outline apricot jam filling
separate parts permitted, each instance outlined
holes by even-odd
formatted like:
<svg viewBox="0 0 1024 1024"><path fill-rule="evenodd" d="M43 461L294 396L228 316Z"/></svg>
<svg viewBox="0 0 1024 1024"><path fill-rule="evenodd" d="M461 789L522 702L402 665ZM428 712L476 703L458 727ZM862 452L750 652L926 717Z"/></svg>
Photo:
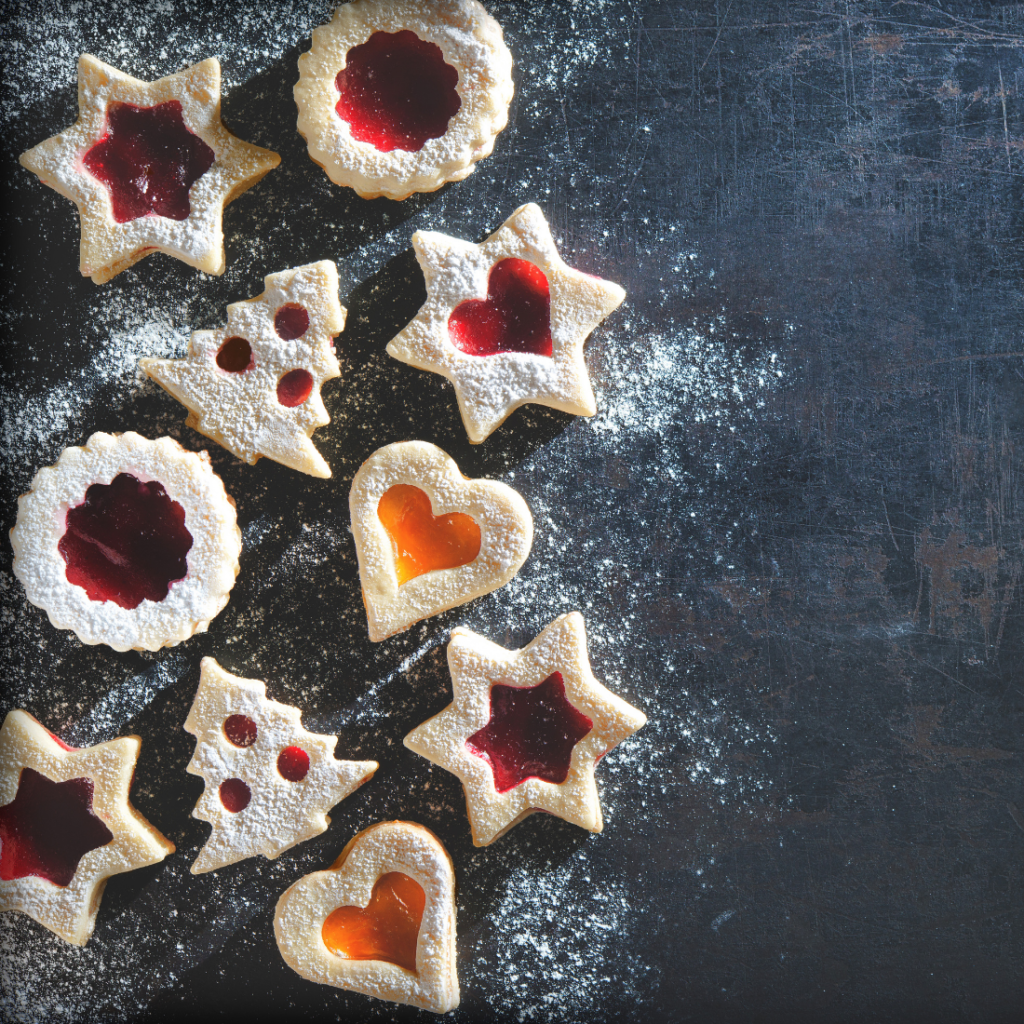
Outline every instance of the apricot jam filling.
<svg viewBox="0 0 1024 1024"><path fill-rule="evenodd" d="M550 292L547 278L536 264L517 258L507 258L495 264L489 273L487 298L462 301L451 313L448 323L449 336L454 346L468 355L484 357L506 352L525 353L552 357L553 345L550 324Z"/></svg>
<svg viewBox="0 0 1024 1024"><path fill-rule="evenodd" d="M417 939L425 905L425 890L413 879L402 872L389 872L376 881L369 904L365 909L353 906L339 907L328 916L322 928L322 938L328 949L337 956L353 960L385 960L415 973Z"/></svg>
<svg viewBox="0 0 1024 1024"><path fill-rule="evenodd" d="M463 513L453 513L435 517L427 494L421 489L412 485L400 484L387 489L378 504L378 517L391 539L399 585L431 571L462 566L474 560L479 552L481 541L480 528L470 516Z"/></svg>
<svg viewBox="0 0 1024 1024"><path fill-rule="evenodd" d="M106 187L110 195L115 222L125 223L151 214L181 221L187 219L191 211L189 189L214 164L215 152L184 124L181 102L173 100L150 107L142 107L115 101L107 106L107 133L85 153L83 160L86 169Z"/></svg>
<svg viewBox="0 0 1024 1024"><path fill-rule="evenodd" d="M41 877L58 886L67 886L72 880L82 857L92 850L104 846L113 839L112 833L92 810L94 783L90 778L76 778L59 783L25 766L20 773L17 794L12 802L0 808L0 880L12 880L28 876Z"/></svg>
<svg viewBox="0 0 1024 1024"><path fill-rule="evenodd" d="M491 766L496 790L503 794L531 777L558 784L565 782L569 771L573 748L592 730L592 720L573 706L566 697L563 676L556 671L536 686L524 688L495 684L490 689L490 719L486 726L469 737L466 744L471 753L484 759Z"/></svg>
<svg viewBox="0 0 1024 1024"><path fill-rule="evenodd" d="M188 575L187 555L194 541L185 524L185 512L180 504L170 499L161 483L155 481L143 482L128 473L120 473L108 484L93 484L87 489L84 501L67 512L66 531L58 543L58 549L66 564L65 574L69 582L84 589L90 601L112 601L124 609L134 609L144 600L161 601L167 597L171 585Z"/></svg>
<svg viewBox="0 0 1024 1024"><path fill-rule="evenodd" d="M456 90L458 71L445 62L441 49L435 44L421 40L412 31L403 30L396 33L375 32L366 42L352 48L346 56L346 67L338 73L335 84L340 96L335 108L339 117L349 124L352 137L359 142L369 143L382 153L398 149L411 152L419 151L427 141L445 135L450 120L460 108L461 100Z"/></svg>

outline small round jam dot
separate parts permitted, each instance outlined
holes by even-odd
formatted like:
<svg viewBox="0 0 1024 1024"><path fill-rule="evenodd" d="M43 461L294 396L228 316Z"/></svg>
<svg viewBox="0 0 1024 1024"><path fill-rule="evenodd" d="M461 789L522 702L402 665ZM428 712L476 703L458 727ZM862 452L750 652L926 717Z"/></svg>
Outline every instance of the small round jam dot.
<svg viewBox="0 0 1024 1024"><path fill-rule="evenodd" d="M290 303L280 307L275 314L274 327L277 334L284 340L293 340L299 338L305 334L309 327L310 321L308 311L302 306L295 303Z"/></svg>
<svg viewBox="0 0 1024 1024"><path fill-rule="evenodd" d="M238 813L247 807L251 799L251 792L249 786L239 778L231 778L224 781L219 788L220 799L224 807L231 813Z"/></svg>
<svg viewBox="0 0 1024 1024"><path fill-rule="evenodd" d="M313 379L310 373L303 369L296 369L288 372L281 377L277 386L277 397L280 404L287 407L295 407L301 405L309 398L313 388Z"/></svg>
<svg viewBox="0 0 1024 1024"><path fill-rule="evenodd" d="M234 746L242 748L249 747L255 742L258 730L255 722L247 716L239 714L228 716L223 726L226 737Z"/></svg>
<svg viewBox="0 0 1024 1024"><path fill-rule="evenodd" d="M243 373L252 368L254 364L251 347L248 341L241 337L233 337L226 340L218 351L216 358L217 365L223 370L230 373Z"/></svg>
<svg viewBox="0 0 1024 1024"><path fill-rule="evenodd" d="M308 754L302 749L296 746L291 746L284 749L279 755L277 763L278 772L288 781L297 782L302 781L308 773L310 762Z"/></svg>

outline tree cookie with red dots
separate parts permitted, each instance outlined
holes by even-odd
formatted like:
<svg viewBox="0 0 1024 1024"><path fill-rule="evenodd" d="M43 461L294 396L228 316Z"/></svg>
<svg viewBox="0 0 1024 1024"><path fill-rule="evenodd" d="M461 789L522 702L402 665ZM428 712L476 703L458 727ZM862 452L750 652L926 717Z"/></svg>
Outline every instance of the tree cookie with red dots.
<svg viewBox="0 0 1024 1024"><path fill-rule="evenodd" d="M14 554L13 573L23 583L28 601L46 611L54 627L73 630L84 644L107 644L115 650L155 650L178 643L205 629L227 602L239 570L241 539L234 504L212 469L206 452L190 453L169 437L151 441L133 432L118 434L94 433L82 447L66 448L55 465L38 471L27 494L20 496L17 523L10 533Z"/></svg>
<svg viewBox="0 0 1024 1024"><path fill-rule="evenodd" d="M375 451L354 476L349 499L352 526L371 641L381 641L419 621L498 589L514 577L530 552L533 536L532 516L523 498L509 486L492 480L467 480L447 453L425 441L395 443Z"/></svg>
<svg viewBox="0 0 1024 1024"><path fill-rule="evenodd" d="M365 199L383 196L400 201L415 192L432 192L448 181L461 181L473 171L476 162L491 154L497 134L506 126L513 92L511 55L504 43L501 28L477 0L353 0L338 7L331 22L314 30L312 49L299 58L300 79L294 88L300 134L306 139L310 156L336 184L351 187Z"/></svg>
<svg viewBox="0 0 1024 1024"><path fill-rule="evenodd" d="M597 760L645 724L647 717L599 684L590 670L583 617L575 611L554 620L527 647L511 652L465 628L454 629L447 651L453 686L453 704L406 735L404 745L459 777L464 785L473 840L476 846L488 845L533 812L541 809L596 833L602 830L603 821L594 775Z"/></svg>
<svg viewBox="0 0 1024 1024"><path fill-rule="evenodd" d="M277 905L274 921L275 938L285 962L305 979L444 1014L459 1005L459 989L456 967L455 877L451 859L437 838L426 828L409 822L393 821L377 824L353 837L330 869L305 875L284 892Z"/></svg>
<svg viewBox="0 0 1024 1024"><path fill-rule="evenodd" d="M534 203L519 207L498 231L478 245L433 232L416 231L411 242L424 275L429 297L416 316L387 346L387 352L397 360L447 377L453 383L463 421L471 443L481 443L518 407L527 403L543 404L576 415L594 416L597 408L582 351L588 335L624 301L625 291L619 286L568 267L560 258L542 212Z"/></svg>
<svg viewBox="0 0 1024 1024"><path fill-rule="evenodd" d="M129 791L141 744L139 736L127 736L82 749L67 746L24 710L9 711L0 730L0 911L21 911L71 944L84 945L92 934L107 878L159 862L176 848L129 803Z"/></svg>
<svg viewBox="0 0 1024 1024"><path fill-rule="evenodd" d="M88 54L81 55L78 66L79 119L72 127L30 149L19 158L23 165L77 205L81 222L81 273L101 285L154 251L165 252L209 274L221 275L225 269L222 221L224 207L280 163L278 154L239 140L224 127L220 114L221 65L214 57L154 82L144 82L123 73Z"/></svg>
<svg viewBox="0 0 1024 1024"><path fill-rule="evenodd" d="M313 430L330 422L319 391L324 382L341 375L332 339L343 329L347 310L339 304L337 268L327 260L266 276L262 295L229 305L224 329L193 332L185 359L140 359L142 370L190 410L186 423L251 465L263 456L316 477L330 477L331 469L310 440Z"/></svg>
<svg viewBox="0 0 1024 1024"><path fill-rule="evenodd" d="M200 686L183 728L197 738L196 750L185 770L204 779L205 788L192 815L211 824L213 831L190 870L195 874L210 871L259 854L273 860L286 850L325 831L330 821L326 812L350 795L375 773L378 763L335 760L337 737L311 733L302 728L300 709L267 699L265 683L228 674L212 657L202 659Z"/></svg>

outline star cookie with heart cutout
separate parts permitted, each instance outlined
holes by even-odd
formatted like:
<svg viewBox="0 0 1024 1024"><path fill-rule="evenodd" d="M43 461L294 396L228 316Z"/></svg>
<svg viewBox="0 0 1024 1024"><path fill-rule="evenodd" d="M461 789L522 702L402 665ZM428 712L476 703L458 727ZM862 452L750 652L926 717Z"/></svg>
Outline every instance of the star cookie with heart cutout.
<svg viewBox="0 0 1024 1024"><path fill-rule="evenodd" d="M197 738L196 750L185 770L204 779L206 785L192 816L212 824L212 833L191 868L193 874L210 871L259 854L273 860L286 850L325 831L330 821L326 812L347 797L375 773L378 763L335 760L337 737L310 733L300 725L300 709L267 699L265 683L228 674L212 657L202 659L200 685L183 728Z"/></svg>
<svg viewBox="0 0 1024 1024"><path fill-rule="evenodd" d="M447 652L453 687L453 704L406 735L404 745L459 777L463 781L474 845L488 845L536 810L543 810L596 833L602 830L603 820L594 775L596 761L646 723L646 716L598 683L590 670L583 617L577 611L556 618L527 647L511 652L465 628L454 628Z"/></svg>
<svg viewBox="0 0 1024 1024"><path fill-rule="evenodd" d="M393 821L378 824L355 835L329 869L304 876L286 890L278 902L274 920L275 937L284 961L305 979L444 1014L459 1005L459 989L456 967L455 877L451 859L437 838L426 828L409 822Z"/></svg>
<svg viewBox="0 0 1024 1024"><path fill-rule="evenodd" d="M623 288L569 267L561 260L540 207L529 203L516 210L496 232L479 245L434 232L416 231L411 242L425 278L428 298L415 317L387 346L387 352L397 360L447 377L453 384L465 428L472 444L483 442L517 407L529 403L546 405L576 415L594 416L597 407L583 355L583 345L590 333L625 300Z"/></svg>
<svg viewBox="0 0 1024 1024"><path fill-rule="evenodd" d="M212 439L251 465L263 456L315 477L330 477L331 469L311 442L313 430L330 422L319 391L324 382L341 375L332 339L343 329L347 311L338 302L338 272L334 263L326 260L266 276L262 295L229 305L224 329L193 332L185 359L141 359L141 369L190 410L187 425Z"/></svg>
<svg viewBox="0 0 1024 1024"><path fill-rule="evenodd" d="M466 479L448 454L425 441L407 441L389 445L375 451L354 476L349 499L352 526L371 641L381 641L420 620L465 603L501 587L514 577L530 552L533 536L532 516L523 498L509 486L495 481Z"/></svg>
<svg viewBox="0 0 1024 1024"><path fill-rule="evenodd" d="M220 116L221 71L215 57L153 82L140 81L85 53L78 62L79 119L73 126L22 154L20 162L48 185L77 204L81 222L81 273L101 285L154 251L165 252L209 274L220 275L226 270L222 223L224 207L280 163L278 154L240 140L225 129Z"/></svg>
<svg viewBox="0 0 1024 1024"><path fill-rule="evenodd" d="M27 712L17 709L8 713L0 730L0 911L21 911L71 944L84 945L92 935L105 884L109 876L158 863L176 848L133 807L128 796L142 740L137 736L125 736L83 749L72 748L60 741Z"/></svg>

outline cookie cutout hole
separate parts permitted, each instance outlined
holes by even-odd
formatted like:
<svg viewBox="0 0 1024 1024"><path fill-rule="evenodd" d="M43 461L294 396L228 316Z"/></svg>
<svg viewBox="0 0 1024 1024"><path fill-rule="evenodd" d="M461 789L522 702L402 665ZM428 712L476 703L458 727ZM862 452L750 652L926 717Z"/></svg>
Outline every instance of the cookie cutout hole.
<svg viewBox="0 0 1024 1024"><path fill-rule="evenodd" d="M449 336L454 346L468 355L483 357L510 352L552 357L553 345L550 324L550 293L548 280L541 269L527 260L508 258L495 264L489 273L487 298L462 301L451 314L448 323Z"/></svg>
<svg viewBox="0 0 1024 1024"><path fill-rule="evenodd" d="M458 567L472 562L478 555L481 543L481 533L478 524L468 515L458 512L434 517L429 497L421 488L401 483L388 489L378 502L378 516L391 540L399 585L431 571Z"/></svg>
<svg viewBox="0 0 1024 1024"><path fill-rule="evenodd" d="M290 303L280 307L275 314L274 327L278 336L284 340L294 340L303 336L309 328L310 322L308 311L302 306L296 303Z"/></svg>
<svg viewBox="0 0 1024 1024"><path fill-rule="evenodd" d="M226 340L219 349L216 358L217 365L227 373L241 374L251 369L254 365L250 343L245 338L235 336Z"/></svg>
<svg viewBox="0 0 1024 1024"><path fill-rule="evenodd" d="M236 714L228 717L225 721L223 727L225 735L231 744L240 748L247 748L255 743L258 733L257 724L246 715Z"/></svg>
<svg viewBox="0 0 1024 1024"><path fill-rule="evenodd" d="M386 961L415 973L417 940L425 904L425 892L418 882L402 872L391 872L384 875L375 883L370 901L366 908L351 906L339 907L328 916L322 928L322 941L333 954L346 959Z"/></svg>
<svg viewBox="0 0 1024 1024"><path fill-rule="evenodd" d="M419 151L429 139L438 138L446 133L450 120L462 106L457 92L458 70L445 62L441 49L435 44L421 40L412 31L403 30L396 33L376 32L365 42L348 51L345 68L338 73L335 84L340 95L335 111L349 126L353 140L370 144L383 153L398 149L409 152Z"/></svg>
<svg viewBox="0 0 1024 1024"><path fill-rule="evenodd" d="M0 809L0 879L8 881L29 876L40 877L63 888L72 882L81 858L90 851L104 846L113 839L112 833L92 810L94 783L90 778L76 778L63 782L55 782L31 768L23 767L20 773L17 792L13 801Z"/></svg>
<svg viewBox="0 0 1024 1024"><path fill-rule="evenodd" d="M303 404L310 397L313 387L313 379L310 373L303 369L296 369L288 372L281 377L277 386L277 397L280 404L286 407L296 407Z"/></svg>
<svg viewBox="0 0 1024 1024"><path fill-rule="evenodd" d="M305 778L309 770L310 764L309 756L302 748L295 746L290 746L280 752L277 762L277 770L282 777L291 782L300 782Z"/></svg>
<svg viewBox="0 0 1024 1024"><path fill-rule="evenodd" d="M496 684L491 687L490 718L486 726L469 737L465 744L471 753L484 759L491 767L496 791L503 794L531 777L557 784L564 783L569 773L573 748L592 730L592 720L570 704L565 695L564 681L560 672L555 672L537 686L524 688Z"/></svg>
<svg viewBox="0 0 1024 1024"><path fill-rule="evenodd" d="M129 611L146 600L158 602L166 598L172 584L188 575L187 555L194 541L185 524L185 512L180 504L170 499L161 483L155 481L143 482L128 473L120 473L108 484L93 484L87 489L84 501L67 512L66 531L58 543L58 549L66 564L65 574L69 583L83 588L91 601L111 601Z"/></svg>
<svg viewBox="0 0 1024 1024"><path fill-rule="evenodd" d="M106 110L106 134L86 152L83 162L88 171L108 188L114 220L122 224L151 214L179 221L187 219L191 211L189 192L192 186L214 163L214 151L184 124L181 102L174 100L150 107L139 107L129 103L111 102Z"/></svg>
<svg viewBox="0 0 1024 1024"><path fill-rule="evenodd" d="M230 778L221 783L219 790L219 796L222 804L230 813L239 813L247 807L251 799L251 791L249 787L243 780L236 778Z"/></svg>

